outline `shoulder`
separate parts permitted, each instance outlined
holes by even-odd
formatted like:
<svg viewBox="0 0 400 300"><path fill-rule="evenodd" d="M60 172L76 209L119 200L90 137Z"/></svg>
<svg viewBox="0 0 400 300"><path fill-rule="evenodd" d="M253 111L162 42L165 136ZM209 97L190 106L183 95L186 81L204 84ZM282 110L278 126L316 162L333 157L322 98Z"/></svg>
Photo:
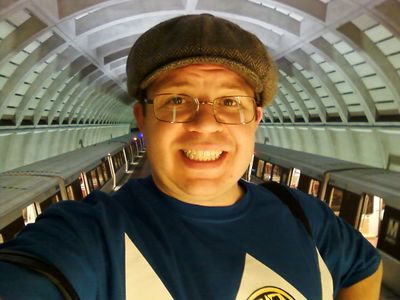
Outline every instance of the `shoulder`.
<svg viewBox="0 0 400 300"><path fill-rule="evenodd" d="M336 216L328 205L324 201L320 199L307 194L299 190L291 188L288 188L288 190L293 196L300 205L304 212L311 226L316 227L320 225L321 223L324 224L330 220L334 221L338 220Z"/></svg>
<svg viewBox="0 0 400 300"><path fill-rule="evenodd" d="M300 205L310 225L312 231L312 235L319 250L323 251L327 241L341 243L355 239L359 240L363 238L359 232L357 231L345 221L334 214L331 208L321 199L314 197L296 189L288 188L289 191ZM333 246L330 242L329 244Z"/></svg>
<svg viewBox="0 0 400 300"><path fill-rule="evenodd" d="M266 201L271 200L286 207L292 200L297 202L294 204L299 204L303 210L308 211L310 215L313 215L314 211L320 209L325 210L326 208L328 213L330 209L322 201L298 190L287 187L281 184L277 190L275 185L266 187L266 185L243 182L243 184L247 190L249 190L251 195L262 201ZM282 199L290 197L289 201L285 201L288 199Z"/></svg>
<svg viewBox="0 0 400 300"><path fill-rule="evenodd" d="M336 293L341 288L349 286L373 274L379 265L380 257L376 249L363 237L361 233L343 219L335 215L328 205L319 199L308 195L300 191L291 189L290 191L296 198L303 209L308 219L312 229L313 238L318 249L334 280L334 285Z"/></svg>
<svg viewBox="0 0 400 300"><path fill-rule="evenodd" d="M39 215L37 220L50 217L55 216L62 218L81 218L82 215L95 215L98 210L104 208L105 204L111 202L111 196L101 191L96 190L92 192L81 201L73 200L64 200L56 203L47 208L43 213Z"/></svg>

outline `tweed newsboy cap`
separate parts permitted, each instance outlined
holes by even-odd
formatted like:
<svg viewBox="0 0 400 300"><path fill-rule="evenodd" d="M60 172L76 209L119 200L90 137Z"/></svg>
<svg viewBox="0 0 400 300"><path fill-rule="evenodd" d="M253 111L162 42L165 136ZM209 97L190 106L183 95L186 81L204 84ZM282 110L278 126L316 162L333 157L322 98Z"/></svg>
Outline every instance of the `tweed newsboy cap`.
<svg viewBox="0 0 400 300"><path fill-rule="evenodd" d="M277 74L275 65L264 45L256 36L227 20L208 14L190 15L177 17L163 22L148 30L139 37L131 49L127 61L127 83L129 95L141 100L145 97L145 90L158 76L167 71L192 64L210 63L222 65L244 77L253 88L258 97L258 106L265 106L271 102L275 94L277 86Z"/></svg>

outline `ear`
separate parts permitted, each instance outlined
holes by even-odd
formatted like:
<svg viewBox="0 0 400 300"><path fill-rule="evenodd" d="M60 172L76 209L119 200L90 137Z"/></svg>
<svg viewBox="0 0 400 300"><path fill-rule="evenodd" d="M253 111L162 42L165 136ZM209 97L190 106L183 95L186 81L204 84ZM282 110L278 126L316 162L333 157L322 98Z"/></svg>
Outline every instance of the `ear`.
<svg viewBox="0 0 400 300"><path fill-rule="evenodd" d="M133 106L133 114L136 120L137 125L140 131L143 132L144 128L145 119L144 114L144 110L143 106L140 102L136 102Z"/></svg>
<svg viewBox="0 0 400 300"><path fill-rule="evenodd" d="M263 108L258 106L257 105L256 112L256 121L257 125L259 124L263 116Z"/></svg>

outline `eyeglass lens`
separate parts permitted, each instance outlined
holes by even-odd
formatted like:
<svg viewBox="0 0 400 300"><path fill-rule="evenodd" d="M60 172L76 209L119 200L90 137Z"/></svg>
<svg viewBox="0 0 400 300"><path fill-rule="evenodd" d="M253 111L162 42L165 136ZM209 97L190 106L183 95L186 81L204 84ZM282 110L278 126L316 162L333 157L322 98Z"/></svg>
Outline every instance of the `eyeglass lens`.
<svg viewBox="0 0 400 300"><path fill-rule="evenodd" d="M193 120L198 109L199 102L194 98L188 95L168 94L161 94L156 96L153 100L155 117L159 120L172 123L178 123L189 122ZM227 96L214 99L213 104L213 110L216 120L221 123L230 124L245 124L250 122L254 119L255 105L254 98L246 96Z"/></svg>

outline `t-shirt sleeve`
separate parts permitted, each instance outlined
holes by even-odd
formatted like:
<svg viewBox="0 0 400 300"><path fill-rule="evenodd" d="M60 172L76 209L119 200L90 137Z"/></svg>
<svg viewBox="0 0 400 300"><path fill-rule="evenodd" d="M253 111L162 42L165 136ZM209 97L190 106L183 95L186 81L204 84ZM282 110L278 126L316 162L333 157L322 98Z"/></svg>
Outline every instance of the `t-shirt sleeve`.
<svg viewBox="0 0 400 300"><path fill-rule="evenodd" d="M373 274L377 270L380 260L379 252L362 236L362 234L341 218L336 216L326 203L297 190L292 192L297 194L300 203L305 212L311 226L313 238L319 251L333 278L334 290L335 296L341 288L348 287L365 278Z"/></svg>
<svg viewBox="0 0 400 300"><path fill-rule="evenodd" d="M47 278L33 271L8 263L0 262L0 299L5 300L12 300L16 299L25 300L41 300L45 299L62 300L62 296L54 284L50 282Z"/></svg>
<svg viewBox="0 0 400 300"><path fill-rule="evenodd" d="M32 255L55 267L65 276L82 299L95 299L100 279L106 272L106 264L104 260L104 240L99 224L99 219L96 210L96 200L91 198L100 197L92 194L85 202L63 201L53 205L38 217L35 223L27 225L16 238L4 244L0 245L0 249L16 251ZM47 279L21 267L15 267L8 263L1 263L0 268L0 293L8 293L9 288L11 293L18 293L18 285L22 291L26 285L33 287L27 291L31 292L36 285L42 285L48 287ZM7 281L8 271L16 278L21 275L22 280L16 281L9 287L2 282ZM21 299L17 297L9 299ZM54 299L46 297L42 299Z"/></svg>

